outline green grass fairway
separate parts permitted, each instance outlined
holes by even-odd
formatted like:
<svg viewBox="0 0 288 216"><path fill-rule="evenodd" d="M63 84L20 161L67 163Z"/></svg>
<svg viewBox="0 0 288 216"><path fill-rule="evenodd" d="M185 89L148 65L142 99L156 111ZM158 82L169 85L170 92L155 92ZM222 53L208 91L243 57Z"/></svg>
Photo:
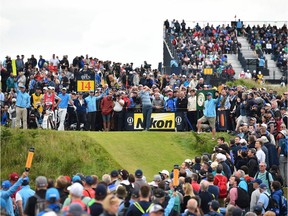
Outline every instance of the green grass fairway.
<svg viewBox="0 0 288 216"><path fill-rule="evenodd" d="M69 131L65 132L38 130L16 130L1 128L1 179L7 179L9 173L13 171L22 172L25 166L28 149L32 146L36 148L30 175L32 179L38 175L44 175L48 177L54 178L60 175L72 175L81 172L86 175L91 174L95 174L100 177L105 173L109 173L114 169L126 169L133 173L137 168L141 168L148 180L151 180L156 173L163 169L171 170L175 164L181 164L187 157L191 159L204 152L211 152L217 141L212 141L210 133L204 133L200 135L190 132L123 132L83 132ZM218 136L224 136L228 142L229 136L227 133L219 133Z"/></svg>

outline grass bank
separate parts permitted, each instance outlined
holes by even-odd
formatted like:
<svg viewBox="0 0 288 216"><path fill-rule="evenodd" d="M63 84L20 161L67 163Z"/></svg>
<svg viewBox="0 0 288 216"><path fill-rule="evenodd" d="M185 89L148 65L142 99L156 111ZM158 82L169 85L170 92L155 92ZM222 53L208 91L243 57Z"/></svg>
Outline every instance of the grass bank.
<svg viewBox="0 0 288 216"><path fill-rule="evenodd" d="M13 171L20 172L24 171L28 149L32 146L36 148L30 175L32 180L39 175L44 175L48 177L54 178L60 175L72 175L80 172L86 175L91 174L95 174L101 176L105 173L109 173L114 169L126 169L133 173L137 168L141 168L148 180L152 179L154 174L163 169L171 170L174 164L179 164L184 160L188 158L192 158L205 152L211 152L217 141L212 141L210 133L197 134L190 132L110 132L106 133L94 132L79 132L75 131L65 132L38 130L17 130L1 128L1 179L7 179L8 174ZM226 133L218 133L217 136L223 136L228 140L230 136Z"/></svg>

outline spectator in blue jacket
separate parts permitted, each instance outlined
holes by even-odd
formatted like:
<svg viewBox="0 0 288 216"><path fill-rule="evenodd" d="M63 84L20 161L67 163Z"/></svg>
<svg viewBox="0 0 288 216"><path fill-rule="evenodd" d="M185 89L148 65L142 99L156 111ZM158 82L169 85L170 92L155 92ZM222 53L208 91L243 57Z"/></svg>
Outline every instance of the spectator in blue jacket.
<svg viewBox="0 0 288 216"><path fill-rule="evenodd" d="M271 184L271 189L272 191L271 196L277 203L279 207L282 206L282 200L283 192L281 188L281 183L278 181L273 181ZM287 212L281 212L281 210L279 215L287 215Z"/></svg>
<svg viewBox="0 0 288 216"><path fill-rule="evenodd" d="M6 209L5 207L6 213L7 215L14 216L14 211L12 199L10 196L17 191L18 187L23 183L23 179L28 176L28 172L23 172L22 176L18 180L11 188L11 183L7 180L3 182L2 183L2 188L0 191L0 197L5 201Z"/></svg>
<svg viewBox="0 0 288 216"><path fill-rule="evenodd" d="M96 113L97 109L96 105L96 101L101 99L104 96L108 94L108 88L106 85L104 91L101 95L97 96L94 95L94 90L90 90L89 93L89 97L88 95L85 99L85 101L87 105L87 122L86 129L88 130L95 131L95 127Z"/></svg>
<svg viewBox="0 0 288 216"><path fill-rule="evenodd" d="M19 84L19 86L18 86L20 90L17 89L16 107L16 127L20 128L20 122L22 119L23 129L27 129L27 108L30 108L30 98L29 94L24 90L26 90L24 85L23 84Z"/></svg>
<svg viewBox="0 0 288 216"><path fill-rule="evenodd" d="M20 215L24 215L24 209L27 201L29 197L33 196L35 193L35 191L30 188L29 181L30 181L28 177L23 178L22 187L16 194L16 202L18 209L18 211Z"/></svg>
<svg viewBox="0 0 288 216"><path fill-rule="evenodd" d="M173 92L169 92L168 94L168 98L165 102L165 103L164 107L166 111L171 112L172 112L176 111L176 107L174 98L173 97Z"/></svg>

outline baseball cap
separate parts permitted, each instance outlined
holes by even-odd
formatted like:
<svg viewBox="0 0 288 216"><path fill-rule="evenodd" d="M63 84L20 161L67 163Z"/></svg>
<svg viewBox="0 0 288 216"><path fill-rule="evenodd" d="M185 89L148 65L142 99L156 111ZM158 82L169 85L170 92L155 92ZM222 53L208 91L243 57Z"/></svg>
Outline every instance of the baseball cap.
<svg viewBox="0 0 288 216"><path fill-rule="evenodd" d="M78 197L81 197L83 193L83 186L79 183L77 182L73 184L66 189L69 190L71 194L72 194Z"/></svg>
<svg viewBox="0 0 288 216"><path fill-rule="evenodd" d="M217 211L219 209L220 205L218 201L217 200L213 200L207 204L210 206L211 206L211 208L215 211Z"/></svg>
<svg viewBox="0 0 288 216"><path fill-rule="evenodd" d="M122 171L121 169L119 173L120 175L124 180L128 178L129 176L129 172L127 170L123 169Z"/></svg>
<svg viewBox="0 0 288 216"><path fill-rule="evenodd" d="M287 134L286 130L282 130L278 132L280 133L284 136L288 135Z"/></svg>
<svg viewBox="0 0 288 216"><path fill-rule="evenodd" d="M12 181L16 181L20 178L19 177L18 173L14 172L13 171L10 175L9 173L9 179Z"/></svg>
<svg viewBox="0 0 288 216"><path fill-rule="evenodd" d="M163 189L158 188L154 190L154 196L157 198L161 198L165 196L165 193Z"/></svg>
<svg viewBox="0 0 288 216"><path fill-rule="evenodd" d="M159 172L159 174L164 174L168 176L169 176L169 171L165 170L161 170L163 171Z"/></svg>
<svg viewBox="0 0 288 216"><path fill-rule="evenodd" d="M264 190L266 190L267 189L267 185L265 183L261 183L259 187Z"/></svg>
<svg viewBox="0 0 288 216"><path fill-rule="evenodd" d="M77 181L81 181L81 180L80 176L76 175L72 177L72 181L73 183Z"/></svg>
<svg viewBox="0 0 288 216"><path fill-rule="evenodd" d="M257 214L261 214L263 207L259 205L255 205L257 206L254 206L253 211Z"/></svg>
<svg viewBox="0 0 288 216"><path fill-rule="evenodd" d="M83 212L82 206L78 203L72 203L71 205L70 203L69 209L68 211L69 215L78 216L85 215L88 213L84 211Z"/></svg>
<svg viewBox="0 0 288 216"><path fill-rule="evenodd" d="M216 155L216 159L224 161L227 159L225 155L221 153L219 153Z"/></svg>
<svg viewBox="0 0 288 216"><path fill-rule="evenodd" d="M47 87L43 87L43 90L47 90L48 88Z"/></svg>
<svg viewBox="0 0 288 216"><path fill-rule="evenodd" d="M52 203L56 203L54 202L60 199L59 191L55 188L50 188L48 189L47 190L45 196L45 200Z"/></svg>
<svg viewBox="0 0 288 216"><path fill-rule="evenodd" d="M260 185L262 184L262 180L260 179L254 179L254 180L250 182L255 183L256 183Z"/></svg>
<svg viewBox="0 0 288 216"><path fill-rule="evenodd" d="M61 89L66 91L67 89L68 88L64 87Z"/></svg>
<svg viewBox="0 0 288 216"><path fill-rule="evenodd" d="M248 149L248 147L246 146L242 146L241 149L241 151L247 151Z"/></svg>
<svg viewBox="0 0 288 216"><path fill-rule="evenodd" d="M185 161L183 162L191 164L192 162L192 160L190 159L185 159Z"/></svg>
<svg viewBox="0 0 288 216"><path fill-rule="evenodd" d="M69 183L71 183L71 177L69 176L64 176L68 182Z"/></svg>
<svg viewBox="0 0 288 216"><path fill-rule="evenodd" d="M86 176L85 179L86 184L90 185L94 184L94 178L93 180L92 176Z"/></svg>
<svg viewBox="0 0 288 216"><path fill-rule="evenodd" d="M48 89L53 89L53 87L52 86L48 86Z"/></svg>
<svg viewBox="0 0 288 216"><path fill-rule="evenodd" d="M110 177L118 177L119 174L117 170L113 170L110 175L112 176Z"/></svg>
<svg viewBox="0 0 288 216"><path fill-rule="evenodd" d="M262 123L261 126L262 127L263 127L267 128L267 124Z"/></svg>
<svg viewBox="0 0 288 216"><path fill-rule="evenodd" d="M91 90L88 92L93 93L94 93L94 90Z"/></svg>
<svg viewBox="0 0 288 216"><path fill-rule="evenodd" d="M132 193L132 197L135 198L139 198L139 190L137 189L133 189Z"/></svg>
<svg viewBox="0 0 288 216"><path fill-rule="evenodd" d="M48 185L48 182L46 177L44 176L38 176L35 181L36 182L36 186L39 187L44 187Z"/></svg>
<svg viewBox="0 0 288 216"><path fill-rule="evenodd" d="M141 178L143 175L143 173L141 169L137 169L135 172L135 176L138 178Z"/></svg>
<svg viewBox="0 0 288 216"><path fill-rule="evenodd" d="M154 175L154 176L153 180L158 182L159 180L159 183L162 179L160 175Z"/></svg>
<svg viewBox="0 0 288 216"><path fill-rule="evenodd" d="M17 86L20 88L25 88L25 86L21 83Z"/></svg>
<svg viewBox="0 0 288 216"><path fill-rule="evenodd" d="M12 185L9 180L6 180L2 182L2 188L5 189L9 189Z"/></svg>
<svg viewBox="0 0 288 216"><path fill-rule="evenodd" d="M205 95L208 96L212 96L212 94L213 93L209 92Z"/></svg>
<svg viewBox="0 0 288 216"><path fill-rule="evenodd" d="M261 140L264 144L265 143L269 142L268 138L265 136L261 136Z"/></svg>
<svg viewBox="0 0 288 216"><path fill-rule="evenodd" d="M23 183L21 184L25 183L29 183L30 181L29 177L27 175L24 179L23 177Z"/></svg>
<svg viewBox="0 0 288 216"><path fill-rule="evenodd" d="M105 197L107 194L107 189L105 185L103 184L98 184L96 188L95 187L95 191L96 197Z"/></svg>
<svg viewBox="0 0 288 216"><path fill-rule="evenodd" d="M153 213L160 212L158 211L164 212L164 210L162 206L158 204L155 204L150 208L149 213Z"/></svg>

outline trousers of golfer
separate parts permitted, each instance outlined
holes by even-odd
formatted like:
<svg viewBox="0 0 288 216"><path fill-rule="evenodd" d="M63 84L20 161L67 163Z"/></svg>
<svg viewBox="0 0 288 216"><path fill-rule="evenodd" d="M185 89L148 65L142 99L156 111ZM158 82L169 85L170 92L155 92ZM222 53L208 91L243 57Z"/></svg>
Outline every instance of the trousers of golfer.
<svg viewBox="0 0 288 216"><path fill-rule="evenodd" d="M63 87L61 92L58 96L61 100L59 104L58 105L58 116L60 124L59 125L58 130L64 130L64 124L67 112L68 103L73 106L76 111L76 108L72 99L71 98L70 94L68 94L66 93L67 89L64 87Z"/></svg>
<svg viewBox="0 0 288 216"><path fill-rule="evenodd" d="M144 86L144 88L140 91L140 95L142 103L143 122L143 131L148 131L150 129L151 123L152 105L152 103L150 97L151 90L150 89L148 86Z"/></svg>

